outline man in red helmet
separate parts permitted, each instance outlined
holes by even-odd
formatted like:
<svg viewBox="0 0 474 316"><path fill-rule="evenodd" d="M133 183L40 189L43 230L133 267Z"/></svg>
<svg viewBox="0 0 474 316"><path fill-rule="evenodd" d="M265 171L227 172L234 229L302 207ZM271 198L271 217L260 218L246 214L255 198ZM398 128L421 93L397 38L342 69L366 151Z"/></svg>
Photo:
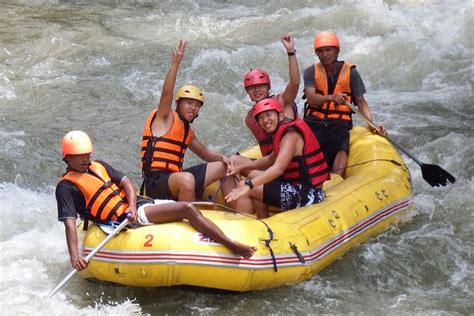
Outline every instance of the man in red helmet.
<svg viewBox="0 0 474 316"><path fill-rule="evenodd" d="M246 73L244 77L244 87L250 99L255 103L252 108L249 110L245 119L246 124L256 138L258 142L263 156L270 154L272 150L271 141L265 133L261 129L251 114L256 103L267 98L272 98L278 101L283 107L283 112L287 120L294 120L297 116L297 108L294 101L298 92L300 80L299 70L296 57L296 51L294 47L294 38L289 34L285 34L281 36L281 41L286 49L289 61L289 74L290 80L283 92L275 95L270 95L271 84L269 76L265 70L259 69L253 69Z"/></svg>
<svg viewBox="0 0 474 316"><path fill-rule="evenodd" d="M364 116L372 120L371 112L367 102L364 97L366 90L363 82L358 72L355 68L356 66L344 61L338 61L340 46L338 36L331 32L321 32L314 38L314 48L320 62L310 66L304 70L304 93L306 97L305 112L305 121L309 124L319 141L330 168L333 172L343 176L347 165L349 145L349 132L352 127L352 111L344 102L353 102ZM381 124L378 128L378 132L384 135L388 132Z"/></svg>
<svg viewBox="0 0 474 316"><path fill-rule="evenodd" d="M133 185L129 178L122 173L104 162L97 160L89 160L93 149L92 143L87 134L81 131L72 131L64 136L61 143L61 148L63 159L67 166L66 172L58 184L55 192L58 210L58 220L64 223L71 265L79 271L85 269L89 263L78 252L78 238L76 226L76 220L78 213L85 221L83 229L87 229L88 221L96 223L106 223L110 221L123 221L129 213L131 222L137 222L141 225L165 223L186 219L195 229L225 246L234 253L247 258L252 256L257 248L239 243L226 236L214 223L203 216L199 210L190 203L178 202L171 200L155 200L137 196Z"/></svg>
<svg viewBox="0 0 474 316"><path fill-rule="evenodd" d="M285 121L282 106L275 100L270 98L259 101L251 112L262 130L272 138L273 151L268 155L253 161L249 160L244 164L230 167L229 175L237 174L244 170L250 171L246 180L239 183L237 188L233 189L225 198L228 203L236 201L236 208L247 213L257 212L258 219L268 217L268 205L276 207L284 211L295 208L321 202L325 196L322 186L323 182L329 178L329 171L325 160L315 136L307 124L300 117L290 122Z"/></svg>

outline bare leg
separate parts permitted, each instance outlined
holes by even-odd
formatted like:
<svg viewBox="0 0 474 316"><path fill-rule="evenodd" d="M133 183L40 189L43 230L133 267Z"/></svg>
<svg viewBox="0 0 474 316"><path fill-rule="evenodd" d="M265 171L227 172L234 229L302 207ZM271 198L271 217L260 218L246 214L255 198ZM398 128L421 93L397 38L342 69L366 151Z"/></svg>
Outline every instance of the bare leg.
<svg viewBox="0 0 474 316"><path fill-rule="evenodd" d="M342 150L341 150L337 152L333 165L333 172L343 177L343 174L344 176L347 165L348 155L346 151Z"/></svg>
<svg viewBox="0 0 474 316"><path fill-rule="evenodd" d="M248 196L251 200L253 205L253 207L259 219L270 217L269 216L268 206L263 203L263 185L262 185L255 187L251 190L250 191Z"/></svg>
<svg viewBox="0 0 474 316"><path fill-rule="evenodd" d="M258 218L260 219L269 217L269 210L268 205L265 204L257 199L253 199L252 201ZM262 195L263 197L263 192Z"/></svg>
<svg viewBox="0 0 474 316"><path fill-rule="evenodd" d="M168 180L168 184L170 191L173 195L175 197L180 201L196 201L195 192L195 180L194 175L188 172L174 172L169 176Z"/></svg>
<svg viewBox="0 0 474 316"><path fill-rule="evenodd" d="M222 162L212 162L207 164L206 173L204 183L204 187L208 186L217 180L224 181L221 187L221 189L223 196L227 195L231 190L237 186L237 182L234 177L226 177L227 170L227 166ZM235 208L237 203L232 202L228 204L230 207Z"/></svg>
<svg viewBox="0 0 474 316"><path fill-rule="evenodd" d="M206 187L212 183L218 180L223 178L226 175L227 171L227 167L223 162L219 161L217 161L213 162L207 163L206 173L204 183L204 187Z"/></svg>
<svg viewBox="0 0 474 316"><path fill-rule="evenodd" d="M204 217L200 211L191 204L183 202L178 202L174 203L171 203L149 206L145 208L145 214L150 222L157 224L183 220L184 219L188 220L192 227L217 242L225 246L234 253L246 258L251 258L257 249L254 247L242 244L232 240L225 235L213 222Z"/></svg>
<svg viewBox="0 0 474 316"><path fill-rule="evenodd" d="M254 210L253 202L249 195L245 196L243 196L237 199L234 203L235 203L235 207L233 207L234 209L243 213L249 214L253 214Z"/></svg>
<svg viewBox="0 0 474 316"><path fill-rule="evenodd" d="M224 197L233 189L237 187L237 179L233 176L226 176L224 179L224 183L222 186L221 190ZM237 205L236 201L233 201L229 203L226 203L232 208L236 209Z"/></svg>

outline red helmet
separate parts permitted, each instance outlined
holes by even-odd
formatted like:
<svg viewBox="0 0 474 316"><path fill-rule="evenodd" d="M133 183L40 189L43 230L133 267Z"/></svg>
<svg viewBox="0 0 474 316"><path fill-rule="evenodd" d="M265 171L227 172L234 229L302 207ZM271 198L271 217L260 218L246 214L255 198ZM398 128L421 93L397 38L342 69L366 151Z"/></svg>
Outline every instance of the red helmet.
<svg viewBox="0 0 474 316"><path fill-rule="evenodd" d="M267 98L256 103L255 107L253 109L253 116L257 121L257 116L261 113L270 110L274 110L278 112L278 113L282 113L283 111L281 104L276 100L271 98Z"/></svg>
<svg viewBox="0 0 474 316"><path fill-rule="evenodd" d="M332 32L325 31L320 33L314 38L314 49L317 49L323 47L329 47L327 46L333 47L340 48L339 40L336 34Z"/></svg>
<svg viewBox="0 0 474 316"><path fill-rule="evenodd" d="M265 70L259 69L252 69L246 73L244 77L244 87L246 88L250 86L261 84L268 84L271 88L271 84L270 79L268 74Z"/></svg>

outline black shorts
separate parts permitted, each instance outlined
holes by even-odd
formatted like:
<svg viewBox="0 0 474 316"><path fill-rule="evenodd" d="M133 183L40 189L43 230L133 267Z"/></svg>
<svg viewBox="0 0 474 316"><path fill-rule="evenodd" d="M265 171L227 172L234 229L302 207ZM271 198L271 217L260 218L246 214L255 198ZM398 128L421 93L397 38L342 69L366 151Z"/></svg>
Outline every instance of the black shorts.
<svg viewBox="0 0 474 316"><path fill-rule="evenodd" d="M263 190L263 203L272 206L279 208L283 211L322 202L325 198L325 194L323 190L319 188L314 188L300 184L293 184L277 180L264 184Z"/></svg>
<svg viewBox="0 0 474 316"><path fill-rule="evenodd" d="M328 119L320 120L307 117L303 120L308 124L318 140L319 143L325 157L327 163L330 170L333 168L333 163L337 153L342 150L349 152L350 129L352 128L352 123L344 120L336 120Z"/></svg>
<svg viewBox="0 0 474 316"><path fill-rule="evenodd" d="M145 177L144 182L144 186L145 190L144 194L149 197L155 199L170 199L177 200L177 197L173 196L169 189L168 180L169 176L174 173L166 170L159 170L157 171L152 171L149 175ZM204 186L206 173L207 169L207 163L203 163L198 165L187 168L182 172L188 172L194 175L195 181L195 195L197 199L201 199L204 191Z"/></svg>
<svg viewBox="0 0 474 316"><path fill-rule="evenodd" d="M145 204L155 203L154 202L154 200L150 198L139 195L137 195L136 206L137 209L141 206Z"/></svg>

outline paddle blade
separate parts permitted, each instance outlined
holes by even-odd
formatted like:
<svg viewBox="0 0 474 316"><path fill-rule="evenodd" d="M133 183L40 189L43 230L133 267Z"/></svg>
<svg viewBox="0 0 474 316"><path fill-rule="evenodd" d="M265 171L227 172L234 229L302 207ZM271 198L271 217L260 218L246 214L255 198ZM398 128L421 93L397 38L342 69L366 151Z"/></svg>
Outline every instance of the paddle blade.
<svg viewBox="0 0 474 316"><path fill-rule="evenodd" d="M430 164L422 164L421 167L423 177L432 187L439 186L446 186L447 182L455 183L456 180L454 176L439 166Z"/></svg>

